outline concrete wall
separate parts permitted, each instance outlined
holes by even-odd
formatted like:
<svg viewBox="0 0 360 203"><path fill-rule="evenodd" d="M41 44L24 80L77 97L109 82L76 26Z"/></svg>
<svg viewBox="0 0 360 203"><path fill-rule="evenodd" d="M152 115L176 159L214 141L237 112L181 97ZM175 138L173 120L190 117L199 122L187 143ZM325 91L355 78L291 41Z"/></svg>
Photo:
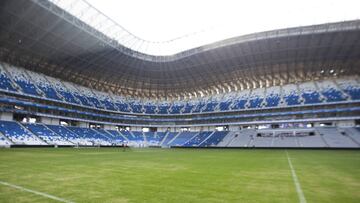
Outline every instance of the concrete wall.
<svg viewBox="0 0 360 203"><path fill-rule="evenodd" d="M161 127L157 128L157 131L160 132L164 132L168 131L168 128L164 127Z"/></svg>
<svg viewBox="0 0 360 203"><path fill-rule="evenodd" d="M132 129L130 130L135 131L142 131L142 127L134 126L130 128Z"/></svg>
<svg viewBox="0 0 360 203"><path fill-rule="evenodd" d="M13 120L13 113L5 112L0 112L0 120L11 121Z"/></svg>
<svg viewBox="0 0 360 203"><path fill-rule="evenodd" d="M346 120L342 121L339 121L335 122L335 125L338 127L355 127L355 121L353 120Z"/></svg>
<svg viewBox="0 0 360 203"><path fill-rule="evenodd" d="M58 125L60 124L60 120L56 118L41 117L40 120L41 123L51 125Z"/></svg>
<svg viewBox="0 0 360 203"><path fill-rule="evenodd" d="M79 127L88 128L89 127L89 123L87 122L79 122L77 126Z"/></svg>
<svg viewBox="0 0 360 203"><path fill-rule="evenodd" d="M116 130L116 126L114 125L104 125L104 129L107 130Z"/></svg>
<svg viewBox="0 0 360 203"><path fill-rule="evenodd" d="M229 127L229 131L239 131L240 130L240 126L236 125L230 125Z"/></svg>

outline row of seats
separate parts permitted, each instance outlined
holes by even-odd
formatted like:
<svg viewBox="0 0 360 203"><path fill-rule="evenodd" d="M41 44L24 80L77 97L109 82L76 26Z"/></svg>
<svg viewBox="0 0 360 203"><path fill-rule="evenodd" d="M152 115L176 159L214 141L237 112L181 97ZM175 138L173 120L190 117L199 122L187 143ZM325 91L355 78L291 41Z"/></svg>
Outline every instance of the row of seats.
<svg viewBox="0 0 360 203"><path fill-rule="evenodd" d="M179 132L153 132L123 131L62 126L56 125L46 125L38 123L21 123L13 121L0 121L0 146L16 144L21 145L86 145L90 146L105 145L119 145L126 143L131 146L145 145L160 146L204 147L218 146L221 147L296 147L349 148L360 148L360 128L354 128L317 127L312 129L300 130L263 130L247 129L231 132L225 131Z"/></svg>
<svg viewBox="0 0 360 203"><path fill-rule="evenodd" d="M233 92L200 99L196 99L188 101L162 102L148 101L144 102L137 100L130 99L107 93L98 91L85 87L67 82L38 73L15 67L2 63L0 66L0 89L7 91L21 93L88 107L114 111L144 114L179 114L200 113L249 109L269 108L299 105L316 104L357 100L360 100L360 84L356 78L339 79L311 82L307 82L299 84L291 84L266 88L260 88L252 90L245 90L238 92Z"/></svg>
<svg viewBox="0 0 360 203"><path fill-rule="evenodd" d="M46 142L45 142L36 136L18 123L17 122L7 121L0 121L0 131L3 136L5 136L15 144L26 145L46 145Z"/></svg>
<svg viewBox="0 0 360 203"><path fill-rule="evenodd" d="M24 145L88 145L92 146L97 145L117 145L125 143L132 145L144 144L157 146L161 145L170 146L200 146L214 146L221 141L221 135L219 138L219 133L224 134L226 132L213 132L209 131L199 132L183 132L179 133L169 132L150 132L128 131L123 131L99 129L53 125L47 125L39 123L21 123L13 121L0 121L0 145L9 145L13 144Z"/></svg>
<svg viewBox="0 0 360 203"><path fill-rule="evenodd" d="M302 147L309 148L360 148L360 131L356 132L355 128L347 128L325 127L318 127L311 129L301 130L265 130L245 129L240 131L228 133L217 146L224 147L273 147L300 148Z"/></svg>

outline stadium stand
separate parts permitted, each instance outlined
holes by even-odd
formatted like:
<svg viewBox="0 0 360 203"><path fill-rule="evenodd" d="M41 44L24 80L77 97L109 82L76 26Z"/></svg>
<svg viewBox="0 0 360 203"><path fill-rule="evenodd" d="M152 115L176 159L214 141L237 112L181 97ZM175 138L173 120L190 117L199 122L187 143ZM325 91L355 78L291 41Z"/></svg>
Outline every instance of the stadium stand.
<svg viewBox="0 0 360 203"><path fill-rule="evenodd" d="M89 140L82 138L86 136L78 135L76 134L64 126L54 125L47 125L47 127L57 134L62 136L63 137L67 140L77 145L94 145L92 144L94 143Z"/></svg>
<svg viewBox="0 0 360 203"><path fill-rule="evenodd" d="M166 134L168 135L166 136L165 136L163 141L161 143L162 146L170 146L170 143L176 138L179 133L180 132L170 132Z"/></svg>
<svg viewBox="0 0 360 203"><path fill-rule="evenodd" d="M290 84L282 86L275 86L268 88L260 88L252 90L246 90L236 93L230 93L222 95L222 100L217 102L218 98L210 97L199 100L191 100L183 103L179 102L170 105L166 103L147 102L142 105L141 101L133 100L129 101L123 98L113 96L109 94L59 80L29 71L2 64L12 73L10 79L2 69L3 80L0 88L9 91L15 91L14 86L20 86L25 94L40 96L39 91L43 92L43 98L59 100L72 104L80 104L86 107L91 107L102 110L128 112L140 114L191 114L215 112L234 110L245 110L280 107L284 107L281 103L281 97L284 100L285 106L323 104L328 103L360 100L360 84L354 79L345 80L341 79L335 80L336 82L329 80L296 84ZM17 81L15 85L11 81Z"/></svg>
<svg viewBox="0 0 360 203"><path fill-rule="evenodd" d="M183 146L198 146L208 138L213 132L212 132L204 131L206 132L201 132L197 134L197 135L193 137L185 143L184 142Z"/></svg>
<svg viewBox="0 0 360 203"><path fill-rule="evenodd" d="M23 1L27 5L37 8L46 16L52 16L53 21L62 22L69 27L69 32L51 34L63 29L49 29L48 24L30 24L16 13L2 12L3 19L18 18L18 26L11 28L5 23L0 31L0 36L14 36L18 43L9 42L6 37L0 38L0 145L6 146L27 145L107 146L127 144L131 146L184 147L231 147L348 148L360 148L359 130L355 127L360 126L360 84L358 67L360 21L352 21L300 27L263 32L236 37L168 56L153 56L129 49L96 31L90 36L88 31L95 31L91 27L84 25L74 16L71 21L53 13L63 9L50 12L45 8L53 3L45 1ZM33 44L32 49L24 49L18 29L23 26L30 29L22 29L27 43ZM47 37L39 40L26 30L33 30L36 34L48 29ZM80 34L79 38L88 40L73 42L75 32ZM94 50L99 45L105 54L100 54ZM15 4L6 1L6 5L18 9ZM70 40L67 46L61 46L66 38ZM71 26L78 22L83 26ZM65 39L56 38L63 35Z"/></svg>
<svg viewBox="0 0 360 203"><path fill-rule="evenodd" d="M113 137L112 138L116 144L118 144L127 143L128 141L127 139L122 136L124 135L121 135L118 131L114 130L108 130L98 129L98 131L105 133L111 134L109 135Z"/></svg>
<svg viewBox="0 0 360 203"><path fill-rule="evenodd" d="M8 72L13 81L17 84L16 85L20 87L23 93L29 94L31 95L40 96L39 92L35 85L31 80L27 74L24 69L15 68L10 66L6 64L3 64L3 66ZM7 65L7 69L6 67Z"/></svg>
<svg viewBox="0 0 360 203"><path fill-rule="evenodd" d="M170 143L169 142L170 146L182 146L188 141L194 137L199 133L196 132L183 132L179 133Z"/></svg>
<svg viewBox="0 0 360 203"><path fill-rule="evenodd" d="M93 143L93 145L111 145L111 140L107 137L100 133L90 128L71 127L68 127L68 129L75 133L80 137L91 143Z"/></svg>
<svg viewBox="0 0 360 203"><path fill-rule="evenodd" d="M201 142L199 146L202 147L212 147L216 146L223 140L226 135L227 135L228 131L216 131L214 132L207 138L202 142Z"/></svg>
<svg viewBox="0 0 360 203"><path fill-rule="evenodd" d="M0 88L6 91L15 91L13 92L17 91L12 84L12 81L11 80L6 73L1 64L0 65Z"/></svg>
<svg viewBox="0 0 360 203"><path fill-rule="evenodd" d="M32 124L28 123L23 125L25 126L25 127L40 138L47 143L51 145L74 145L72 142L68 141L65 137L61 136L58 135L42 124Z"/></svg>
<svg viewBox="0 0 360 203"><path fill-rule="evenodd" d="M6 121L0 121L0 132L15 144L35 145L46 145L46 143L37 137L32 133L25 128L20 124L18 122Z"/></svg>
<svg viewBox="0 0 360 203"><path fill-rule="evenodd" d="M251 129L244 129L236 131L225 131L179 132L153 132L123 131L85 128L81 127L70 127L55 125L46 125L38 123L25 123L21 124L13 121L0 121L0 146L23 145L64 145L73 146L77 145L90 146L96 146L101 145L105 146L114 145L121 145L126 142L131 146L160 146L165 147L169 146L184 147L241 147L250 148L254 147L263 148L360 148L360 129L354 128L319 127L307 129L296 128L292 129L259 130Z"/></svg>

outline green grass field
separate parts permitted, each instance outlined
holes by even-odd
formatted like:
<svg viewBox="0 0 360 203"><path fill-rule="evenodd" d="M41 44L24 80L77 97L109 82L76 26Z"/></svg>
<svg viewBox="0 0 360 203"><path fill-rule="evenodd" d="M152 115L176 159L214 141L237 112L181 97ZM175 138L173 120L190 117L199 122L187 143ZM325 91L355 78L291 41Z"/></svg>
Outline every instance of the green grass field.
<svg viewBox="0 0 360 203"><path fill-rule="evenodd" d="M285 150L262 150L208 149L132 149L123 153L121 149L0 149L0 181L15 185L24 188L48 194L73 202L182 202L272 202L276 203L287 202L299 202L298 194L296 190ZM287 150L307 202L327 202L331 203L360 202L360 151L300 150ZM59 202L47 197L7 185L0 184L0 202Z"/></svg>

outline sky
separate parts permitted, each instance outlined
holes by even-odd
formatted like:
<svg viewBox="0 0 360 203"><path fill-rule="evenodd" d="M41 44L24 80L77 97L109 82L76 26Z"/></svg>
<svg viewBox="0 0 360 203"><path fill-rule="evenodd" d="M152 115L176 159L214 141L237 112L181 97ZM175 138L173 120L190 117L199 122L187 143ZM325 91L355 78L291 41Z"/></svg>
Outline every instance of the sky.
<svg viewBox="0 0 360 203"><path fill-rule="evenodd" d="M145 42L140 43L135 40L123 40L125 45L139 51L150 54L157 55L170 55L182 51L209 43L236 36L274 29L334 22L347 20L360 19L360 0L299 0L295 1L291 0L239 0L87 0L87 2L105 14L132 34L141 39L145 40ZM71 2L71 0L53 0L58 1Z"/></svg>

